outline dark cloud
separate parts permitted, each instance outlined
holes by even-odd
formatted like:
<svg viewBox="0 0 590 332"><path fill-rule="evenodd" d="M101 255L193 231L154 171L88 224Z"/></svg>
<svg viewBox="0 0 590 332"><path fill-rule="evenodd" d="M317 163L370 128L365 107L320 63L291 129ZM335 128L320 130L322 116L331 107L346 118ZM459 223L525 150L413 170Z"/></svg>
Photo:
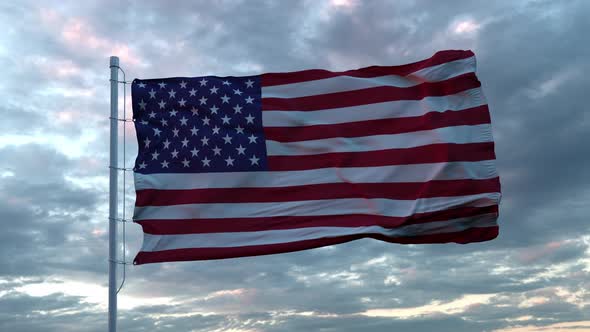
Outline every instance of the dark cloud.
<svg viewBox="0 0 590 332"><path fill-rule="evenodd" d="M0 320L2 328L6 330L18 332L29 332L41 329L45 331L74 331L78 330L83 326L85 331L100 331L106 328L103 317L104 313L100 312L93 306L88 304L81 298L56 294L41 297L37 296L33 297L20 293L11 293L4 296L0 302Z"/></svg>
<svg viewBox="0 0 590 332"><path fill-rule="evenodd" d="M58 152L39 145L32 144L15 147L8 147L0 150L0 168L12 174L3 178L0 184L0 208L4 220L12 225L0 233L0 246L3 253L0 266L3 275L36 275L40 273L50 273L52 268L70 265L71 269L79 269L89 264L88 255L82 255L90 246L103 245L92 238L92 225L90 220L99 200L95 192L81 189L68 182L64 177L64 171L73 166L74 162ZM82 256L78 262L71 260L77 256ZM67 260L63 256L69 249ZM93 260L101 258L97 255Z"/></svg>

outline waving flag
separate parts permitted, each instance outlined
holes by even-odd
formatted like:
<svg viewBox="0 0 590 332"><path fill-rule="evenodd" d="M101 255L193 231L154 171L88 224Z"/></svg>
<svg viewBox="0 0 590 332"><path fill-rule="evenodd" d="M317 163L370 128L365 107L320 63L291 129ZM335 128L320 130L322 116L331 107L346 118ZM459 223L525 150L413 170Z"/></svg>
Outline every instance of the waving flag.
<svg viewBox="0 0 590 332"><path fill-rule="evenodd" d="M398 243L466 243L490 240L498 235L497 217L500 193L488 107L475 73L476 61L472 51L443 51L426 60L400 66L376 66L342 72L311 70L240 77L183 77L134 80L132 87L133 111L139 147L135 168L136 205L133 220L143 227L144 237L143 247L135 259L135 264L171 261L202 260L281 253L332 245L362 238L369 238Z"/></svg>

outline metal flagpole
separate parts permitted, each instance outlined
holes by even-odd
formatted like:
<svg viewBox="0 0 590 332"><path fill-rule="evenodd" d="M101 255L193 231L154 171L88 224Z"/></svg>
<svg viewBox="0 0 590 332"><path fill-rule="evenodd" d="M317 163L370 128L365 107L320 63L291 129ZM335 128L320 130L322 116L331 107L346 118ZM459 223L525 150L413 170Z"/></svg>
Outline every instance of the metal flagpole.
<svg viewBox="0 0 590 332"><path fill-rule="evenodd" d="M116 287L117 259L117 221L118 213L117 209L118 173L118 80L119 58L111 55L110 60L110 68L111 72L110 79L111 86L110 115L110 162L109 201L109 286L108 309L109 320L108 321L108 332L116 332L117 312L117 291Z"/></svg>

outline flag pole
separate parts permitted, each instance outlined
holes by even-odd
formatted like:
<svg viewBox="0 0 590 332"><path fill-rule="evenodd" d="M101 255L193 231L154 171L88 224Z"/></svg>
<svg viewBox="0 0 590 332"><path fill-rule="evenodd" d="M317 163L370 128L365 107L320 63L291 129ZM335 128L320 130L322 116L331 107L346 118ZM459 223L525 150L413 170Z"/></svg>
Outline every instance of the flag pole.
<svg viewBox="0 0 590 332"><path fill-rule="evenodd" d="M118 80L119 58L115 56L110 56L110 79L111 89L110 112L110 165L109 169L110 173L109 184L109 285L108 308L108 332L116 332L117 312L117 291L116 287L117 261L117 214L118 169Z"/></svg>

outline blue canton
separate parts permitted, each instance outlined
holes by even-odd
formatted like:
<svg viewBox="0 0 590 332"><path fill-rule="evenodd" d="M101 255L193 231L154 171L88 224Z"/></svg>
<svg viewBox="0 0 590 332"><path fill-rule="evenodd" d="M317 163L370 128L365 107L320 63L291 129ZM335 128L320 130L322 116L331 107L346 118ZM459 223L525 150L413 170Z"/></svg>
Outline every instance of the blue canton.
<svg viewBox="0 0 590 332"><path fill-rule="evenodd" d="M227 77L205 76L206 77L134 80L132 86L132 95L133 117L139 145L138 155L135 166L135 173L191 173L214 172L267 171L267 156L262 121L260 80L258 76L242 77Z"/></svg>

